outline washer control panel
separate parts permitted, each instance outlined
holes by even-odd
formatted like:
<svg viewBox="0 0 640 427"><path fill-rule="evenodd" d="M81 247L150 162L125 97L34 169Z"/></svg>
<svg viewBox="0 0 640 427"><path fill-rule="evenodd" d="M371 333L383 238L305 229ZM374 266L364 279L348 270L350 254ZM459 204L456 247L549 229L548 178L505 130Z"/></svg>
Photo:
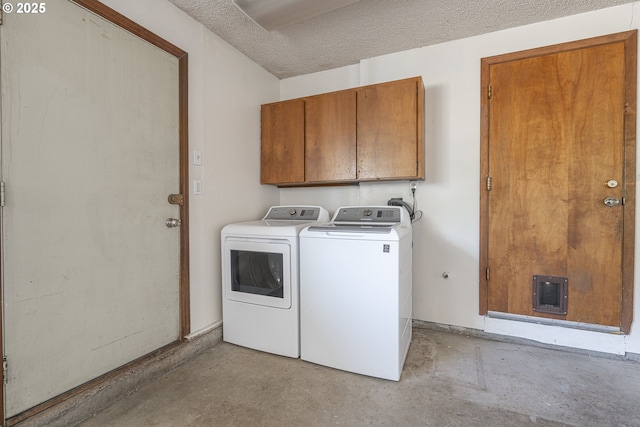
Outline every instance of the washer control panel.
<svg viewBox="0 0 640 427"><path fill-rule="evenodd" d="M332 222L337 223L345 222L352 223L356 222L369 223L401 223L401 208L392 206L386 207L368 207L344 207L339 209L334 215Z"/></svg>

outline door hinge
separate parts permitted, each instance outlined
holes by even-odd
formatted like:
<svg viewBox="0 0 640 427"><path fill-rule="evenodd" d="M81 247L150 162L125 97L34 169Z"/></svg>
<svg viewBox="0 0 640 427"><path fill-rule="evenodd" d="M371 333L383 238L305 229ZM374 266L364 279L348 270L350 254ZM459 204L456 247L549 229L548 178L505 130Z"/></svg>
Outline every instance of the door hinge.
<svg viewBox="0 0 640 427"><path fill-rule="evenodd" d="M486 180L486 189L487 191L491 191L492 185L492 179L489 175Z"/></svg>
<svg viewBox="0 0 640 427"><path fill-rule="evenodd" d="M487 93L488 99L492 99L492 85L488 85L488 95Z"/></svg>
<svg viewBox="0 0 640 427"><path fill-rule="evenodd" d="M4 181L0 181L0 207L4 207L5 205L5 183Z"/></svg>
<svg viewBox="0 0 640 427"><path fill-rule="evenodd" d="M486 268L486 280L489 281L490 275L490 269L488 268Z"/></svg>
<svg viewBox="0 0 640 427"><path fill-rule="evenodd" d="M3 377L3 383L6 384L8 383L8 361L6 356L4 356L3 359L2 369Z"/></svg>
<svg viewBox="0 0 640 427"><path fill-rule="evenodd" d="M4 6L4 2L2 1L0 1L0 25L4 24L3 23Z"/></svg>

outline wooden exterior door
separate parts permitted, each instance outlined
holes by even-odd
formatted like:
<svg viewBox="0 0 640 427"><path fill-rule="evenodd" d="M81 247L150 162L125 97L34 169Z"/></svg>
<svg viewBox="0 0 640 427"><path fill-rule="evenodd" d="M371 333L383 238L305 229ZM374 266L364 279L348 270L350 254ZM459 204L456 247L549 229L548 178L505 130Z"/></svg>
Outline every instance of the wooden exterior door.
<svg viewBox="0 0 640 427"><path fill-rule="evenodd" d="M489 311L550 318L629 330L632 317L635 165L636 31L486 59L482 61L483 110L481 232L481 313ZM546 285L554 285L554 296L540 304Z"/></svg>

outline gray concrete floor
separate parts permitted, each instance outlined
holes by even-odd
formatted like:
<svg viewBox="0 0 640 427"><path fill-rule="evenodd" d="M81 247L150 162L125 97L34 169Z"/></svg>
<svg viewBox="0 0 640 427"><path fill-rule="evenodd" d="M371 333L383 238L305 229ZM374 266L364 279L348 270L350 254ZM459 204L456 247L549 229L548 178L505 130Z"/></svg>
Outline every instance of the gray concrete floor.
<svg viewBox="0 0 640 427"><path fill-rule="evenodd" d="M79 425L83 427L130 426L437 426L640 426L640 362L517 343L506 343L430 329L414 328L413 340L401 379L395 382L367 377L223 343L218 344L145 387L135 391Z"/></svg>

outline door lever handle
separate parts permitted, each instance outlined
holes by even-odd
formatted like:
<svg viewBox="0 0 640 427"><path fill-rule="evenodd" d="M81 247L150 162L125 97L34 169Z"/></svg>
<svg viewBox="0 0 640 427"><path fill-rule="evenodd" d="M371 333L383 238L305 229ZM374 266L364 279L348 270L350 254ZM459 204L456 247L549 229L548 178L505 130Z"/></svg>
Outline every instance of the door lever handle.
<svg viewBox="0 0 640 427"><path fill-rule="evenodd" d="M613 207L618 205L620 204L620 200L618 198L614 197L608 197L604 199L604 204L609 207Z"/></svg>
<svg viewBox="0 0 640 427"><path fill-rule="evenodd" d="M167 228L171 228L180 227L181 225L181 221L180 219L172 218L168 218L165 223Z"/></svg>

